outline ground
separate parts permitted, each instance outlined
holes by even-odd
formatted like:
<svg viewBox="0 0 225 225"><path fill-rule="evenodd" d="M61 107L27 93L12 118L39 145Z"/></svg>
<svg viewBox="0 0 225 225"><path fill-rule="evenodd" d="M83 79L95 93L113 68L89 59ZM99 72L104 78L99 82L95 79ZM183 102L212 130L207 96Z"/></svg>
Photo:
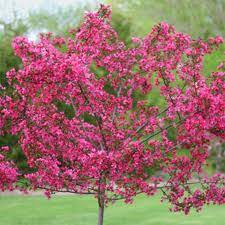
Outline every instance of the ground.
<svg viewBox="0 0 225 225"><path fill-rule="evenodd" d="M97 205L96 200L88 196L70 196L56 196L49 200L42 196L0 196L0 225L97 225ZM186 225L225 225L225 206L213 206L205 207L201 213L196 213L192 212L188 217L182 214L177 214L169 212L166 203L160 203L159 196L148 198L140 195L132 205L126 205L122 202L119 202L114 205L107 208L105 215L105 225Z"/></svg>

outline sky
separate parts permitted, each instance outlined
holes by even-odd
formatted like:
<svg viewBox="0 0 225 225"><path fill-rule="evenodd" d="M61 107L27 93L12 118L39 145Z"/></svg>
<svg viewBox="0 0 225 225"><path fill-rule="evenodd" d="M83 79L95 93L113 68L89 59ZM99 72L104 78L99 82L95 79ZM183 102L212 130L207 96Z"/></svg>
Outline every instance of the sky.
<svg viewBox="0 0 225 225"><path fill-rule="evenodd" d="M26 16L29 10L30 11L40 9L51 10L49 11L53 10L58 7L66 7L71 6L75 7L78 4L87 3L85 2L93 3L100 2L97 0L0 0L0 19L4 19L5 21L9 21L12 17L14 11L20 16Z"/></svg>

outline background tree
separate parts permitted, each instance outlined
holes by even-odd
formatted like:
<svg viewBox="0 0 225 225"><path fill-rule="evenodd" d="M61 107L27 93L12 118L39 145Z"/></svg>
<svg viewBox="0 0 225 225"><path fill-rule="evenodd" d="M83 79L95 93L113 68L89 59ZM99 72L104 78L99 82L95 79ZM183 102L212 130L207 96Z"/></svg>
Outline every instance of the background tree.
<svg viewBox="0 0 225 225"><path fill-rule="evenodd" d="M16 56L15 55L13 50L11 46L12 41L15 36L19 36L24 34L27 32L28 28L21 18L20 20L15 14L13 21L9 22L6 22L2 20L0 20L1 29L0 32L0 80L1 84L6 84L6 79L5 75L6 73L9 69L14 67L14 68L18 69L20 64L21 64L21 60Z"/></svg>
<svg viewBox="0 0 225 225"><path fill-rule="evenodd" d="M212 1L208 0L193 1L189 0L183 1L176 0L148 1L141 0L135 1L120 0L110 1L109 1L115 9L120 9L120 11L129 15L132 15L132 18L135 22L136 26L133 27L133 32L140 35L146 35L149 31L149 27L152 27L156 23L163 21L167 22L176 26L179 31L191 34L195 38L202 37L200 38L206 39L212 35L218 35L225 36L225 27L222 21L224 21L224 16L223 12L225 8L225 2L221 0ZM144 19L145 23L142 22Z"/></svg>

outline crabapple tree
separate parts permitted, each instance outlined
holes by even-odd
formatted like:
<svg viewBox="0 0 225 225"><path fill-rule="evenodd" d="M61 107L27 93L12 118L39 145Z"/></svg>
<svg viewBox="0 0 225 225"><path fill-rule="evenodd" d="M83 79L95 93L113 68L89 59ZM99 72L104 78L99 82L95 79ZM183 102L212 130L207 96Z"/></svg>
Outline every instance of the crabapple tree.
<svg viewBox="0 0 225 225"><path fill-rule="evenodd" d="M127 47L118 37L117 33L110 25L110 7L102 5L98 12L86 13L84 23L77 29L70 30L71 37L55 37L50 33L40 35L39 41L35 43L24 37L17 37L13 42L14 53L22 59L23 67L18 70L12 69L7 74L10 91L5 87L1 87L0 110L1 114L0 121L1 135L10 134L19 136L19 142L30 169L28 174L16 168L16 164L7 159L7 152L11 150L6 146L1 147L0 164L0 189L16 188L21 178L26 179L30 189L44 189L47 196L56 191L93 195L98 200L99 212L98 225L103 224L104 207L110 203L123 198L126 203L132 203L133 197L139 194L154 195L158 190L162 190L163 198L171 202L171 210L188 212L192 207L199 211L204 204L212 203L221 204L225 202L225 193L224 178L220 173L208 178L203 171L208 155L208 148L212 140L223 141L225 137L225 63L221 63L216 71L206 78L203 73L204 56L213 52L223 41L221 37L211 38L207 41L191 39L188 35L176 31L174 27L163 22L153 27L152 31L143 39L135 38L131 47ZM158 97L164 104L156 104L160 101L152 101L153 93L157 93Z"/></svg>

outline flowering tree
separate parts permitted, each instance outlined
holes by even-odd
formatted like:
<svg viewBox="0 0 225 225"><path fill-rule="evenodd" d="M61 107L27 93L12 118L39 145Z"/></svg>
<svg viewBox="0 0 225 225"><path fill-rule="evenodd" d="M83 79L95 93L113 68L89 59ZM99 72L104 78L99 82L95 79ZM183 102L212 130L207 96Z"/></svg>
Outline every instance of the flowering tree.
<svg viewBox="0 0 225 225"><path fill-rule="evenodd" d="M98 12L86 14L84 23L77 30L71 30L71 38L54 37L50 34L42 35L38 43L32 42L23 37L19 37L14 40L13 45L16 55L22 59L23 68L17 71L13 69L7 73L8 81L12 87L8 95L4 94L6 88L2 87L0 100L1 106L1 116L0 121L1 135L8 134L19 135L19 142L32 172L25 174L7 159L7 145L2 148L0 162L0 189L16 187L16 179L25 178L29 181L29 187L33 189L45 189L48 196L54 191L93 195L97 198L99 207L99 225L103 224L104 207L110 202L122 199L127 203L131 203L134 196L140 193L154 195L157 190L162 190L163 198L171 202L172 210L188 212L192 207L198 210L205 204L212 203L221 204L225 202L224 176L217 174L210 178L203 176L203 168L206 163L210 141L216 138L222 141L225 137L225 66L222 62L216 71L206 78L202 73L204 55L211 53L223 41L220 37L210 38L206 43L200 39L194 41L187 35L175 31L173 27L165 23L157 24L144 39L133 38L133 46L128 48L118 38L117 34L110 25L110 9L106 6L102 6ZM157 90L164 103L157 106L151 104L151 94ZM201 184L201 188L191 187L195 183ZM59 107L64 103L64 109ZM69 116L65 109L69 109ZM137 98L138 93L141 98Z"/></svg>

